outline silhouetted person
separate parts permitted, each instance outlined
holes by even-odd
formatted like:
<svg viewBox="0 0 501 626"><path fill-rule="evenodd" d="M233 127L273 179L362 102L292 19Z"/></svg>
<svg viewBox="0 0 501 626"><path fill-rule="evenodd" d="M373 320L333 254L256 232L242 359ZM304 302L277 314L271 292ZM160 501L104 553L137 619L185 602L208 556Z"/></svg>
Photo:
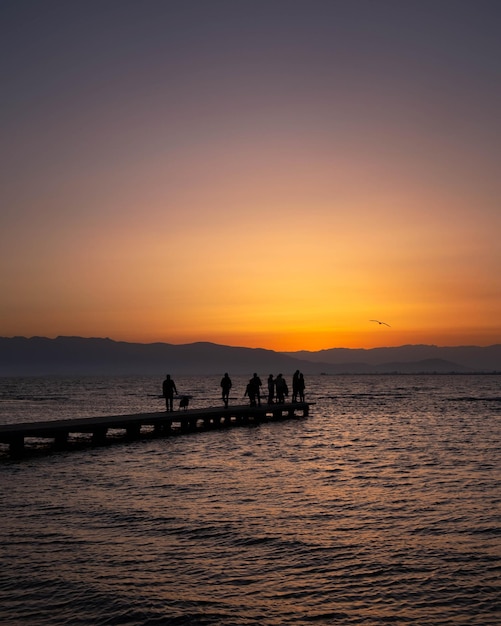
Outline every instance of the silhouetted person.
<svg viewBox="0 0 501 626"><path fill-rule="evenodd" d="M275 381L272 374L270 374L268 378L267 384L268 386L268 398L267 403L269 404L273 404L274 394L275 396Z"/></svg>
<svg viewBox="0 0 501 626"><path fill-rule="evenodd" d="M250 402L250 406L256 406L256 401L255 388L253 384L252 385L252 380L247 384L245 394L244 392L244 397L248 395Z"/></svg>
<svg viewBox="0 0 501 626"><path fill-rule="evenodd" d="M173 402L174 394L178 394L175 382L171 379L170 375L166 375L166 377L162 384L163 395L166 401L166 411L173 411Z"/></svg>
<svg viewBox="0 0 501 626"><path fill-rule="evenodd" d="M249 383L252 387L254 394L256 400L257 398L257 402L258 406L261 406L260 388L262 385L262 383L257 373L254 373L252 378L249 382Z"/></svg>
<svg viewBox="0 0 501 626"><path fill-rule="evenodd" d="M296 370L293 376L292 383L292 402L296 402L297 401L298 393L298 383L300 374L300 370Z"/></svg>
<svg viewBox="0 0 501 626"><path fill-rule="evenodd" d="M281 373L276 376L277 377L275 381L277 399L277 403L285 403L285 396L288 396L288 389L287 384Z"/></svg>
<svg viewBox="0 0 501 626"><path fill-rule="evenodd" d="M225 406L226 407L228 407L229 396L230 390L232 386L232 382L227 372L226 374L225 372L224 376L221 381L220 385L222 389L222 399Z"/></svg>
<svg viewBox="0 0 501 626"><path fill-rule="evenodd" d="M305 399L305 384L304 377L302 373L299 374L298 383L298 389L299 401L304 403Z"/></svg>

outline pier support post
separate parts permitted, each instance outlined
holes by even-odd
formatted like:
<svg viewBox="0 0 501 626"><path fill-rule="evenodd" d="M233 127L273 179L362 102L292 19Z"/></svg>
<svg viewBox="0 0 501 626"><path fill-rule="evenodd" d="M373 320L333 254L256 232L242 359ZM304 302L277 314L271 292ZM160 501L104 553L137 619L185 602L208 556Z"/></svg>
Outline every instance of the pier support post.
<svg viewBox="0 0 501 626"><path fill-rule="evenodd" d="M24 450L24 436L20 435L16 435L11 438L9 444L9 451L11 455L15 456L19 456L23 454Z"/></svg>
<svg viewBox="0 0 501 626"><path fill-rule="evenodd" d="M126 427L126 433L128 438L130 439L134 439L139 437L140 436L141 426L140 424L131 424Z"/></svg>
<svg viewBox="0 0 501 626"><path fill-rule="evenodd" d="M154 433L159 436L164 435L168 436L172 430L172 419L167 419L162 421L154 423Z"/></svg>
<svg viewBox="0 0 501 626"><path fill-rule="evenodd" d="M106 442L107 428L105 427L99 427L94 430L92 434L92 442L95 444L102 444Z"/></svg>
<svg viewBox="0 0 501 626"><path fill-rule="evenodd" d="M58 448L63 448L67 445L68 439L68 432L66 431L61 431L56 434L54 439L55 447Z"/></svg>

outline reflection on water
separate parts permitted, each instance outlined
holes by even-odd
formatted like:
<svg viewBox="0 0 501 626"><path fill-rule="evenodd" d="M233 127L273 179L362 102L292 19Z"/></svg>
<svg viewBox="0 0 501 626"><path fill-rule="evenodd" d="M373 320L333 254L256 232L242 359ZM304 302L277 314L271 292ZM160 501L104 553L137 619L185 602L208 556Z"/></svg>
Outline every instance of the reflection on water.
<svg viewBox="0 0 501 626"><path fill-rule="evenodd" d="M500 599L500 378L495 376L321 376L307 380L307 400L315 402L309 418L51 454L1 463L2 581L0 587L0 614L5 624L179 624L188 625L379 624L501 624ZM0 386L1 422L161 410L163 402L156 397L161 380L109 379L2 379ZM179 391L194 394L193 406L220 404L219 378L175 378ZM234 403L242 402L245 379L235 379Z"/></svg>

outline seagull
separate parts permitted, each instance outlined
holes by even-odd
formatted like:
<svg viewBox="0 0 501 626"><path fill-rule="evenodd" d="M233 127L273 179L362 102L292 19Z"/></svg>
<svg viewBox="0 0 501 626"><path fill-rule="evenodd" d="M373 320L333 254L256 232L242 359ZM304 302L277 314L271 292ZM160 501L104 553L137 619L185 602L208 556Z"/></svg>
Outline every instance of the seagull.
<svg viewBox="0 0 501 626"><path fill-rule="evenodd" d="M385 322L383 322L378 320L372 319L374 320L369 320L369 321L378 323L380 325L385 325L389 327L391 327L390 325Z"/></svg>

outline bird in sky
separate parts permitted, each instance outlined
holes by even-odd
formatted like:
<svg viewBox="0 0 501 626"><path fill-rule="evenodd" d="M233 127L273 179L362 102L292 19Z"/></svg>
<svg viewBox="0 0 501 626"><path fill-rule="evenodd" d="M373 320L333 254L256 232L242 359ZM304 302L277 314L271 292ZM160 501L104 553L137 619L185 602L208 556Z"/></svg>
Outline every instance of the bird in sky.
<svg viewBox="0 0 501 626"><path fill-rule="evenodd" d="M385 322L374 319L373 319L369 321L374 322L375 322L379 324L380 325L385 325L389 327L391 327L390 325Z"/></svg>

